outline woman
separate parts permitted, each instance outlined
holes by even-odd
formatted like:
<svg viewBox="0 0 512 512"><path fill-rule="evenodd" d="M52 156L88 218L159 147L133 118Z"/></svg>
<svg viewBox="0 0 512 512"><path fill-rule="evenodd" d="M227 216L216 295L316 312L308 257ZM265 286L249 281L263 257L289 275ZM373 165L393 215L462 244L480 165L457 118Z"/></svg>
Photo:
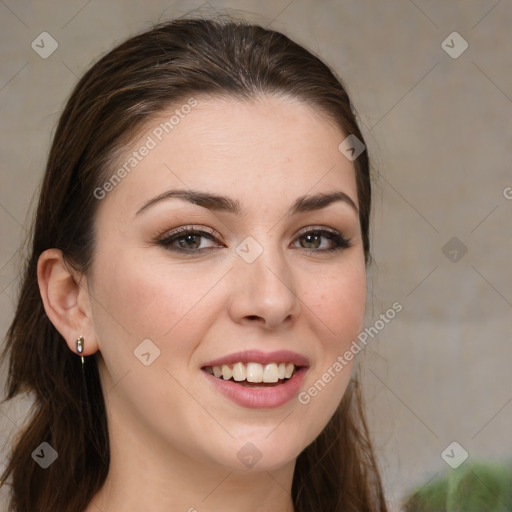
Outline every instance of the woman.
<svg viewBox="0 0 512 512"><path fill-rule="evenodd" d="M5 356L11 358L7 400L29 390L35 398L34 411L14 447L2 480L12 483L12 511L256 511L386 511L382 487L364 416L363 405L353 358L339 362L362 329L366 295L366 267L370 260L369 227L371 192L368 155L345 88L324 63L280 33L235 20L182 19L163 24L118 46L92 67L77 84L61 116L50 153L34 225L32 252L26 266L18 308L8 333Z"/></svg>

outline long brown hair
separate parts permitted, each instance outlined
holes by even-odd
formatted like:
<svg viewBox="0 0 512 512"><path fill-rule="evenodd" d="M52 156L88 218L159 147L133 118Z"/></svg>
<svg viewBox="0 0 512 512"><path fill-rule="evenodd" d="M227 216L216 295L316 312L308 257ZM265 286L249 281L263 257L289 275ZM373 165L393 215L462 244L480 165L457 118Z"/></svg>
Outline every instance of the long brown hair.
<svg viewBox="0 0 512 512"><path fill-rule="evenodd" d="M2 481L11 485L11 511L16 512L82 512L105 481L109 468L109 439L105 407L95 355L87 357L83 374L79 357L69 350L64 340L45 314L37 283L37 261L42 252L50 248L60 248L70 266L86 274L93 260L95 243L94 219L98 201L93 193L111 175L114 156L132 140L144 124L169 106L193 95L221 96L249 100L261 95L285 94L306 102L342 130L345 135L352 134L364 142L349 97L339 78L318 58L282 34L235 18L209 19L175 19L127 40L103 57L86 72L74 89L60 118L51 148L39 198L31 243L31 253L26 263L15 316L7 334L3 358L9 362L6 401L23 392L30 392L34 399L32 413L13 446ZM387 511L377 464L366 423L358 377L355 371L340 405L321 434L298 457L293 479L292 496L296 512ZM369 223L371 198L369 154L365 151L354 161L365 261L370 262ZM44 470L32 460L31 454L44 441L57 448L58 460Z"/></svg>

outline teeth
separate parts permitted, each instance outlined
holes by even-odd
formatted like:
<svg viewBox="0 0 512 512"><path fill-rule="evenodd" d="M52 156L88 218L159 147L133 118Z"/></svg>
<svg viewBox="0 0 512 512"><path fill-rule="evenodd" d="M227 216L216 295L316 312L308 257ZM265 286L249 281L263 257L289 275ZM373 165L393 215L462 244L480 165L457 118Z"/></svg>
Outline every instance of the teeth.
<svg viewBox="0 0 512 512"><path fill-rule="evenodd" d="M278 368L276 363L270 363L265 366L263 373L262 380L265 382L271 382L269 383L277 382L279 379L278 372Z"/></svg>
<svg viewBox="0 0 512 512"><path fill-rule="evenodd" d="M241 363L235 363L233 367L233 379L238 382L242 381L246 379L246 370L245 366Z"/></svg>
<svg viewBox="0 0 512 512"><path fill-rule="evenodd" d="M231 366L225 364L221 366L215 366L207 368L208 372L219 378L226 380L232 379L237 382L241 382L246 380L251 383L275 383L282 380L291 378L296 366L292 363L271 363L264 365L258 363L250 362L246 364L239 362Z"/></svg>
<svg viewBox="0 0 512 512"><path fill-rule="evenodd" d="M257 383L262 382L263 380L264 373L262 365L257 363L248 363L247 365L246 378L248 382ZM237 363L240 364L242 363Z"/></svg>
<svg viewBox="0 0 512 512"><path fill-rule="evenodd" d="M227 365L222 365L222 370L221 368L222 374L222 376L224 380L229 380L232 376L232 372L231 368ZM214 375L215 373L215 368L217 367L213 367Z"/></svg>

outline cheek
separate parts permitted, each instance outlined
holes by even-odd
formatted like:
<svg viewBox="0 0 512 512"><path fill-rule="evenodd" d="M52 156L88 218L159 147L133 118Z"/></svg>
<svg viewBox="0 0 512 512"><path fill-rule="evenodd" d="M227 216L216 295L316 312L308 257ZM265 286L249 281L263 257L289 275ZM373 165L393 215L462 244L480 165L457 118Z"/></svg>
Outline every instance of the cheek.
<svg viewBox="0 0 512 512"><path fill-rule="evenodd" d="M184 313L185 307L180 279L176 272L166 274L165 269L159 269L149 265L141 258L135 258L133 254L129 257L104 260L101 266L96 269L96 283L95 290L98 296L120 326L131 332L144 332L148 335L160 336L159 330L169 330L178 317Z"/></svg>
<svg viewBox="0 0 512 512"><path fill-rule="evenodd" d="M366 270L364 265L348 265L343 271L339 270L317 280L318 287L304 300L311 310L310 316L318 342L316 348L316 361L305 384L304 392L299 398L299 402L305 406L309 414L316 418L315 424L320 430L334 412L344 394L351 376L351 372L356 358L349 355L350 359L343 359L343 355L349 350L352 344L362 330L366 303Z"/></svg>
<svg viewBox="0 0 512 512"><path fill-rule="evenodd" d="M331 352L342 348L358 335L363 325L366 301L366 271L364 265L351 266L346 269L327 274L316 281L312 291L305 295L304 303L311 309L313 322L316 318L317 331L319 328L324 334L318 338L324 342L323 350Z"/></svg>
<svg viewBox="0 0 512 512"><path fill-rule="evenodd" d="M169 365L194 349L193 343L183 343L184 337L193 340L200 339L201 334L207 327L208 316L206 296L219 277L213 272L201 272L198 280L198 269L191 264L189 268L170 266L160 261L148 263L147 259L133 251L129 257L105 258L95 272L95 293L98 305L95 309L94 321L100 349L106 360L119 357L121 352L126 353L126 357L133 357L133 350L145 339L151 339L161 351L162 358L160 362L170 358ZM166 353L172 353L173 357L166 358Z"/></svg>
<svg viewBox="0 0 512 512"><path fill-rule="evenodd" d="M155 420L154 412L162 409L162 403L171 404L170 409L178 408L187 402L188 395L172 377L176 377L180 383L186 380L190 356L208 327L208 314L202 300L218 278L214 275L202 275L201 279L197 279L197 269L173 268L155 261L148 263L134 251L129 255L115 259L104 258L95 270L95 292L94 325L105 367L106 389L115 389L115 393L109 397L119 410L128 411ZM142 353L138 346L144 346L144 353L149 351L151 359L158 350L158 356L147 367L136 356ZM145 344L140 343L149 339L156 346Z"/></svg>

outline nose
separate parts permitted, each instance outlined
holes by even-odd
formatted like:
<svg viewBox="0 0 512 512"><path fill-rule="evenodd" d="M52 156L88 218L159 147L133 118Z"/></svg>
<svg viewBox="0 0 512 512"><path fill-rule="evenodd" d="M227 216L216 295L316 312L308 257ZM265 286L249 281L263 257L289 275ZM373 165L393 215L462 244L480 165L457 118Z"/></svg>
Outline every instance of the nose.
<svg viewBox="0 0 512 512"><path fill-rule="evenodd" d="M233 281L230 305L230 315L233 321L240 324L256 324L267 330L274 330L283 325L290 325L300 316L301 308L296 281L284 254L279 254L278 250L265 249L251 264L240 257L236 258L233 270L230 274Z"/></svg>

